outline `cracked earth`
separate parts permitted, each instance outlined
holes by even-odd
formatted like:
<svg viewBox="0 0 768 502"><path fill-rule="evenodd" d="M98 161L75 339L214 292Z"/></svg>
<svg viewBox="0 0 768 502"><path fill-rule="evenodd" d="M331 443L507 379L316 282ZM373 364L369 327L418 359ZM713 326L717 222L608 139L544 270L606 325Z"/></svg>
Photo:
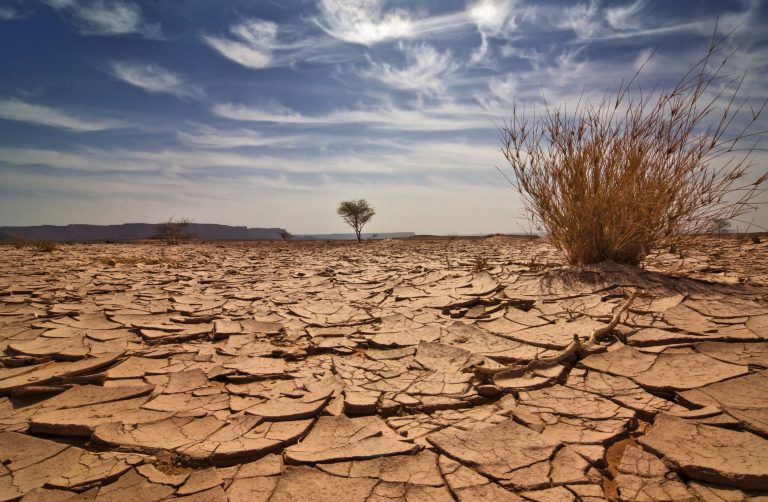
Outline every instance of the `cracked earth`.
<svg viewBox="0 0 768 502"><path fill-rule="evenodd" d="M52 253L0 248L0 501L106 500L293 501L470 501L671 500L740 501L768 499L768 246L730 238L701 240L688 256L654 255L641 269L608 263L578 268L562 266L554 249L541 240L495 237L475 240L404 240L351 243L294 242L280 243L68 245Z"/></svg>

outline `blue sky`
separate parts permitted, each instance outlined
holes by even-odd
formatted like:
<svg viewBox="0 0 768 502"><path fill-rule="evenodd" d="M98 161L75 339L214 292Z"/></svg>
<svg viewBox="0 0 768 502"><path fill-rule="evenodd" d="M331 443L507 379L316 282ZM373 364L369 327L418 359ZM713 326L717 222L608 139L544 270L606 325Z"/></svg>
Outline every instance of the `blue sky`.
<svg viewBox="0 0 768 502"><path fill-rule="evenodd" d="M153 222L184 215L198 222L285 227L295 234L348 231L334 212L339 200L364 197L378 210L367 230L451 234L514 232L526 228L518 198L494 166L504 167L497 127L510 115L512 102L574 104L580 95L596 100L628 78L651 51L657 51L641 77L646 85L670 85L704 53L718 18L721 32L740 26L727 45L734 51L729 72L747 72L742 94L757 100L768 98L768 6L758 0L605 1L493 0L391 0L227 0L48 0L43 2L0 0L0 225ZM765 208L755 220L768 227ZM754 158L764 171L765 155Z"/></svg>

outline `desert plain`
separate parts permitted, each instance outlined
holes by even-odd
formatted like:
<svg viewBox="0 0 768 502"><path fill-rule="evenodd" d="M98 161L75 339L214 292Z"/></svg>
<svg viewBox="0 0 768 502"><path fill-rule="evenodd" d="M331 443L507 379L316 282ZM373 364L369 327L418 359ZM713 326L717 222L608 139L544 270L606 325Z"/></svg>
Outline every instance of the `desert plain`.
<svg viewBox="0 0 768 502"><path fill-rule="evenodd" d="M722 501L768 500L768 243L730 236L702 238L686 254L657 253L638 268L607 263L580 267L567 267L545 239L495 237L480 239L427 239L343 242L191 243L172 247L158 243L61 245L51 253L0 247L0 501L94 500L305 501L450 501L689 500Z"/></svg>

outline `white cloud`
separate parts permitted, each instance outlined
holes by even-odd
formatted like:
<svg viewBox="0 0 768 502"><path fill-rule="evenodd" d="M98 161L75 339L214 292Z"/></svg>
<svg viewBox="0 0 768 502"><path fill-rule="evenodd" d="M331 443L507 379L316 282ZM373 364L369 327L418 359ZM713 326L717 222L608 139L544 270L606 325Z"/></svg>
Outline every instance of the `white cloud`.
<svg viewBox="0 0 768 502"><path fill-rule="evenodd" d="M110 64L113 76L129 84L140 88L151 93L165 93L174 95L181 98L188 97L197 98L202 97L203 91L198 87L187 82L179 75L154 64L134 62L113 62Z"/></svg>
<svg viewBox="0 0 768 502"><path fill-rule="evenodd" d="M602 25L602 19L596 2L593 0L588 4L584 4L580 3L564 9L558 27L564 29L571 29L579 38L590 38L602 35L605 31Z"/></svg>
<svg viewBox="0 0 768 502"><path fill-rule="evenodd" d="M430 108L406 109L391 105L367 108L338 110L323 115L309 116L289 110L280 110L223 103L214 106L212 112L218 116L234 120L288 124L323 125L358 124L392 130L409 131L435 131L485 129L494 128L494 123L504 117L478 107L449 103Z"/></svg>
<svg viewBox="0 0 768 502"><path fill-rule="evenodd" d="M505 103L511 103L520 98L518 93L519 89L519 85L516 78L510 75L502 77L496 77L492 78L489 84L489 89L496 98Z"/></svg>
<svg viewBox="0 0 768 502"><path fill-rule="evenodd" d="M58 110L44 106L31 104L16 100L9 100L0 100L0 118L15 121L61 128L79 132L99 131L112 128L119 127L119 123L111 122L87 120L75 117Z"/></svg>
<svg viewBox="0 0 768 502"><path fill-rule="evenodd" d="M444 33L474 25L483 36L483 44L487 45L487 36L498 36L505 35L515 27L512 13L517 4L516 0L477 0L468 4L464 10L433 16L424 16L402 9L385 10L383 0L319 0L320 17L314 20L326 33L340 41L368 46L387 41L425 37Z"/></svg>
<svg viewBox="0 0 768 502"><path fill-rule="evenodd" d="M406 61L406 66L399 68L395 68L390 64L382 62L378 63L371 61L370 68L360 73L365 77L378 80L387 85L395 88L430 93L438 93L444 89L446 80L460 68L449 51L441 52L428 45L423 44L414 46L401 45L401 49L405 55Z"/></svg>
<svg viewBox="0 0 768 502"><path fill-rule="evenodd" d="M479 30L491 34L496 34L500 33L510 20L510 14L514 3L508 0L479 0L468 7L468 14L475 23Z"/></svg>
<svg viewBox="0 0 768 502"><path fill-rule="evenodd" d="M136 173L153 173L158 176L188 174L196 172L225 173L233 169L237 170L237 176L262 175L269 173L309 173L316 175L337 173L360 174L399 174L416 175L432 172L464 172L468 170L492 170L492 165L502 159L497 148L490 144L496 137L489 134L489 142L434 141L380 140L362 141L336 151L319 154L318 138L314 136L305 139L301 146L307 146L308 150L295 152L291 156L232 152L215 149L178 148L155 151L119 149L83 149L71 151L28 148L0 148L0 165L5 164L18 166L43 165L54 169L102 173L117 175ZM346 138L336 135L337 144L344 144Z"/></svg>
<svg viewBox="0 0 768 502"><path fill-rule="evenodd" d="M469 17L476 26L481 36L481 44L472 54L470 60L475 64L482 62L487 57L489 45L488 41L489 37L497 37L503 34L505 35L515 29L515 19L512 15L513 8L516 7L516 2L509 0L478 0L474 3L469 5L467 9L467 13Z"/></svg>
<svg viewBox="0 0 768 502"><path fill-rule="evenodd" d="M177 136L179 140L188 145L208 149L222 149L240 147L262 147L291 148L301 144L302 138L296 135L273 137L265 136L256 131L244 129L222 131L218 129L207 127L201 127L192 132L178 131Z"/></svg>
<svg viewBox="0 0 768 502"><path fill-rule="evenodd" d="M517 47L511 44L503 45L500 50L502 57L507 58L514 57L528 61L533 67L538 67L545 59L546 55L535 48L527 47Z"/></svg>
<svg viewBox="0 0 768 502"><path fill-rule="evenodd" d="M84 35L120 35L136 33L148 38L158 38L162 36L159 24L151 25L145 22L140 6L130 2L121 0L47 0L48 5L61 13L75 28L78 32Z"/></svg>
<svg viewBox="0 0 768 502"><path fill-rule="evenodd" d="M697 20L686 20L682 22L666 22L642 12L647 6L647 0L637 0L630 4L607 8L602 8L597 0L591 0L587 3L576 3L566 7L534 5L526 6L520 17L542 29L550 29L570 30L582 41L628 39L633 38L658 36L672 33L689 32L705 36L711 34L714 24L714 18L701 18ZM749 17L748 13L752 7L746 13L735 14L727 13L721 19L724 25L732 25Z"/></svg>
<svg viewBox="0 0 768 502"><path fill-rule="evenodd" d="M405 11L395 10L384 13L382 0L320 0L319 7L322 17L315 22L327 33L335 38L346 42L367 45L372 45L383 41L412 36L414 27L412 19Z"/></svg>
<svg viewBox="0 0 768 502"><path fill-rule="evenodd" d="M321 117L308 117L287 109L280 109L276 110L271 107L253 107L229 103L221 103L216 105L212 108L213 113L221 117L239 121L270 122L290 124L302 124L325 123L329 121Z"/></svg>
<svg viewBox="0 0 768 502"><path fill-rule="evenodd" d="M276 41L278 28L274 22L257 19L250 19L231 26L230 31L234 38L207 36L203 37L208 45L225 57L245 67L257 69L269 66L272 61L272 53Z"/></svg>
<svg viewBox="0 0 768 502"><path fill-rule="evenodd" d="M645 6L646 0L638 0L631 4L605 9L605 16L608 23L613 29L620 30L635 30L641 27L636 16Z"/></svg>

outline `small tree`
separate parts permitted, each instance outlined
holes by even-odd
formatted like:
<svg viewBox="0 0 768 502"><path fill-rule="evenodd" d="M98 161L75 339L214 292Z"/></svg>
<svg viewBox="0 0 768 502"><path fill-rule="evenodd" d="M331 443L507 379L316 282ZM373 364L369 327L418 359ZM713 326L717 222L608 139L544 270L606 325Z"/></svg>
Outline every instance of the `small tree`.
<svg viewBox="0 0 768 502"><path fill-rule="evenodd" d="M185 232L186 227L193 221L189 218L183 217L178 218L172 217L165 222L158 224L157 229L157 238L165 240L168 245L178 244L182 241L187 239L191 236Z"/></svg>
<svg viewBox="0 0 768 502"><path fill-rule="evenodd" d="M286 241L290 240L293 236L290 232L285 229L281 229L279 233L281 237L284 241Z"/></svg>
<svg viewBox="0 0 768 502"><path fill-rule="evenodd" d="M718 234L719 237L724 233L728 231L730 227L730 223L728 219L724 218L713 218L711 221L711 231Z"/></svg>
<svg viewBox="0 0 768 502"><path fill-rule="evenodd" d="M365 224L375 215L375 211L364 198L359 200L342 201L337 208L337 214L348 224L354 229L358 242L361 242L361 231Z"/></svg>

